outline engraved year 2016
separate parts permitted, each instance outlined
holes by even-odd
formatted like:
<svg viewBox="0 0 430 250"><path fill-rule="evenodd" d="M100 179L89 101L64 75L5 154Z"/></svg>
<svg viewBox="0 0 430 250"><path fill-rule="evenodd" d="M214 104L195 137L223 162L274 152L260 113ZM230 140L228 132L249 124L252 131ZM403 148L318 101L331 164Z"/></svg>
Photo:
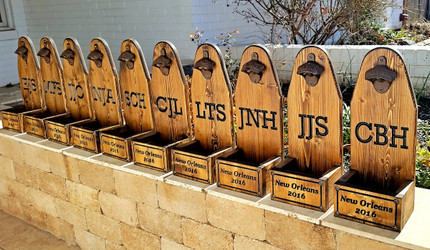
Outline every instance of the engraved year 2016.
<svg viewBox="0 0 430 250"><path fill-rule="evenodd" d="M241 180L232 178L231 181L231 183L240 185L245 186L246 185L245 180Z"/></svg>
<svg viewBox="0 0 430 250"><path fill-rule="evenodd" d="M292 191L288 191L288 196L290 196L296 198L304 199L306 198L304 193L296 192Z"/></svg>
<svg viewBox="0 0 430 250"><path fill-rule="evenodd" d="M363 209L357 208L356 207L355 213L363 215L370 217L376 218L374 217L376 217L376 213L374 210L372 213L369 211Z"/></svg>
<svg viewBox="0 0 430 250"><path fill-rule="evenodd" d="M196 169L185 167L185 172L188 172L193 174L197 174L197 169Z"/></svg>

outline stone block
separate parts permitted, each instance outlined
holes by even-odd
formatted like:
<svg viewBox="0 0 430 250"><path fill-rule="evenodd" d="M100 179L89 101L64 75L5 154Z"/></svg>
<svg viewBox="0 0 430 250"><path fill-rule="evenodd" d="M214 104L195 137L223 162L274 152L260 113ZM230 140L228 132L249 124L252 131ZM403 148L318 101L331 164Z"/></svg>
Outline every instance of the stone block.
<svg viewBox="0 0 430 250"><path fill-rule="evenodd" d="M8 187L7 180L2 178L0 178L0 195L7 196L11 195L10 194Z"/></svg>
<svg viewBox="0 0 430 250"><path fill-rule="evenodd" d="M68 193L66 187L66 183L65 185L66 180L62 177L49 173L45 172L41 172L40 179L40 190L52 196L63 199L64 200L68 200Z"/></svg>
<svg viewBox="0 0 430 250"><path fill-rule="evenodd" d="M0 153L1 155L13 160L14 161L22 164L23 163L22 150L21 143L18 141L7 137L1 136L0 137Z"/></svg>
<svg viewBox="0 0 430 250"><path fill-rule="evenodd" d="M30 201L30 205L34 207L36 209L43 212L55 217L58 217L57 209L55 203L55 198L45 193L35 189L31 188L29 188L27 193L25 194L29 197Z"/></svg>
<svg viewBox="0 0 430 250"><path fill-rule="evenodd" d="M15 216L16 217L23 219L24 217L24 212L22 208L22 204L11 198L7 196L4 196L0 194L0 208L4 211Z"/></svg>
<svg viewBox="0 0 430 250"><path fill-rule="evenodd" d="M182 187L177 186L163 182L159 182L157 188L158 195L159 199L159 205L162 209L188 217L201 222L207 222L206 213L206 195L205 193Z"/></svg>
<svg viewBox="0 0 430 250"><path fill-rule="evenodd" d="M337 249L342 249L359 250L364 248L369 249L377 249L392 250L396 250L405 249L400 247L389 244L372 239L367 238L359 236L336 230L335 232L336 236L336 243Z"/></svg>
<svg viewBox="0 0 430 250"><path fill-rule="evenodd" d="M208 221L216 227L253 238L260 240L265 240L266 236L264 221L264 211L263 209L244 204L234 201L212 195L207 195L207 207Z"/></svg>
<svg viewBox="0 0 430 250"><path fill-rule="evenodd" d="M191 250L191 248L185 246L167 238L163 237L161 237L161 249L166 250Z"/></svg>
<svg viewBox="0 0 430 250"><path fill-rule="evenodd" d="M99 236L115 243L121 243L121 234L119 224L119 222L103 215L102 214L93 212L87 209L85 213L86 217L87 226L89 231Z"/></svg>
<svg viewBox="0 0 430 250"><path fill-rule="evenodd" d="M266 250L280 250L282 249L273 246L264 242L263 242L240 235L236 235L234 239L234 249L237 250L249 250L253 249Z"/></svg>
<svg viewBox="0 0 430 250"><path fill-rule="evenodd" d="M183 231L183 239L184 245L190 247L194 249L233 249L233 237L232 233L214 227L209 225L200 223L189 219L184 218L182 223Z"/></svg>
<svg viewBox="0 0 430 250"><path fill-rule="evenodd" d="M124 250L126 249L123 245L110 242L109 240L106 240L106 246L105 250Z"/></svg>
<svg viewBox="0 0 430 250"><path fill-rule="evenodd" d="M123 245L128 249L160 249L160 237L147 232L141 229L137 228L121 223L120 227L121 231Z"/></svg>
<svg viewBox="0 0 430 250"><path fill-rule="evenodd" d="M14 163L14 171L16 176L16 180L26 185L27 186L32 187L39 190L40 186L41 176L43 171L39 169L27 165L16 163Z"/></svg>
<svg viewBox="0 0 430 250"><path fill-rule="evenodd" d="M5 178L16 179L15 174L13 162L11 159L4 156L0 155L0 178Z"/></svg>
<svg viewBox="0 0 430 250"><path fill-rule="evenodd" d="M104 250L106 246L105 241L105 239L100 238L100 237L89 232L78 228L75 228L75 233L76 243L84 250L93 250L95 249L100 250Z"/></svg>
<svg viewBox="0 0 430 250"><path fill-rule="evenodd" d="M53 151L47 151L47 157L48 163L50 166L51 172L56 175L62 177L66 179L68 177L67 175L68 171L66 163L64 154Z"/></svg>
<svg viewBox="0 0 430 250"><path fill-rule="evenodd" d="M116 220L118 220L132 226L138 226L137 205L135 202L122 198L120 198L110 193L100 192L99 195L99 200L102 212L105 215Z"/></svg>
<svg viewBox="0 0 430 250"><path fill-rule="evenodd" d="M24 204L31 204L31 200L29 195L28 194L30 189L31 188L27 186L16 181L10 180L8 181L7 182L7 186L10 193L11 198L16 201L20 202Z"/></svg>
<svg viewBox="0 0 430 250"><path fill-rule="evenodd" d="M181 216L177 214L169 212L168 211L143 204L139 203L138 206L138 214L140 227L147 231L148 231L157 235L166 237L174 240L177 242L182 243L182 235Z"/></svg>
<svg viewBox="0 0 430 250"><path fill-rule="evenodd" d="M158 206L157 199L157 180L151 179L145 177L132 174L117 170L114 171L115 187L118 196L124 198L132 200L138 202L142 202L148 205L156 207Z"/></svg>
<svg viewBox="0 0 430 250"><path fill-rule="evenodd" d="M100 191L97 190L78 183L77 183L67 180L66 182L66 186L68 193L69 200L70 202L83 208L89 209L92 211L96 212L100 212L100 205L98 199L98 195Z"/></svg>
<svg viewBox="0 0 430 250"><path fill-rule="evenodd" d="M66 163L69 170L68 176L70 180L77 182L75 178L78 178L80 183L86 185L95 189L103 191L109 193L115 193L115 188L113 174L113 170L110 168L72 157L66 157Z"/></svg>
<svg viewBox="0 0 430 250"><path fill-rule="evenodd" d="M51 233L57 237L69 243L74 244L75 242L75 237L73 227L71 224L59 218L48 215L47 215L46 219L47 227L50 233Z"/></svg>
<svg viewBox="0 0 430 250"><path fill-rule="evenodd" d="M22 155L24 159L24 164L28 165L46 172L50 172L51 171L49 162L48 162L46 150L47 152L47 150L41 147L31 144L22 143Z"/></svg>
<svg viewBox="0 0 430 250"><path fill-rule="evenodd" d="M279 248L298 249L336 249L335 237L332 229L285 215L268 211L266 211L265 216L266 221L267 241L271 244Z"/></svg>
<svg viewBox="0 0 430 250"><path fill-rule="evenodd" d="M74 225L74 228L87 229L85 216L85 212L84 208L82 208L74 204L60 199L56 199L56 202L55 202L59 216L62 219L68 222L73 225ZM75 232L76 234L76 229Z"/></svg>
<svg viewBox="0 0 430 250"><path fill-rule="evenodd" d="M23 212L23 216L22 219L31 224L41 229L46 230L48 229L46 218L47 218L47 214L34 208L33 206L22 204L21 207Z"/></svg>
<svg viewBox="0 0 430 250"><path fill-rule="evenodd" d="M81 163L83 161L73 158L74 157L64 155L65 159L66 169L66 175L68 180L78 183L80 183L79 172L79 167L77 163Z"/></svg>

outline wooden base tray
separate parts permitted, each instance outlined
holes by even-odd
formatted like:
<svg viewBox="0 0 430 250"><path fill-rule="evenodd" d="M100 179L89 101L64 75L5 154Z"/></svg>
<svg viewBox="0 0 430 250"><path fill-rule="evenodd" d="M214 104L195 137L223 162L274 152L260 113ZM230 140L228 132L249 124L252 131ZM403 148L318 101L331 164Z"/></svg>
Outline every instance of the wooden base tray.
<svg viewBox="0 0 430 250"><path fill-rule="evenodd" d="M409 218L414 208L415 185L415 181L407 181L396 190L391 192L380 190L364 185L360 178L359 173L355 170L350 170L335 183L335 216L344 218L379 227L396 231L401 231Z"/></svg>
<svg viewBox="0 0 430 250"><path fill-rule="evenodd" d="M219 156L223 154L233 150L233 148L231 147L215 151L206 151L202 150L199 141L193 140L172 150L172 160L173 170L174 174L183 177L201 182L211 184L216 181L216 176L215 159Z"/></svg>
<svg viewBox="0 0 430 250"><path fill-rule="evenodd" d="M133 156L131 148L131 141L136 138L149 135L154 132L150 131L140 133L136 133L130 130L129 126L123 125L124 126L119 126L111 129L103 131L100 135L100 142L101 152L110 156L126 161L132 161L132 156Z"/></svg>
<svg viewBox="0 0 430 250"><path fill-rule="evenodd" d="M342 174L342 166L335 166L321 176L317 176L311 173L303 172L298 169L297 160L291 157L288 157L275 168L271 169L271 180L272 186L271 199L300 206L316 210L325 211L334 203L334 182L340 178Z"/></svg>
<svg viewBox="0 0 430 250"><path fill-rule="evenodd" d="M45 138L46 137L46 133L45 120L48 119L55 118L58 116L62 116L67 115L66 113L60 114L54 114L50 112L47 110L39 110L41 111L36 111L27 113L23 115L23 127L24 125L23 131L33 135Z"/></svg>
<svg viewBox="0 0 430 250"><path fill-rule="evenodd" d="M19 132L24 132L23 117L23 115L31 112L35 112L42 111L42 109L28 110L27 111L25 106L21 104L13 106L11 108L1 111L1 116L3 127L3 128Z"/></svg>
<svg viewBox="0 0 430 250"><path fill-rule="evenodd" d="M166 141L161 139L160 134L154 132L140 137L136 138L132 141L132 146L133 156L134 162L138 165L154 169L160 171L167 172L171 170L171 166L170 162L171 156L171 149L189 141L190 139L185 136L178 141L174 142Z"/></svg>
<svg viewBox="0 0 430 250"><path fill-rule="evenodd" d="M96 153L100 153L100 145L99 140L100 132L111 129L119 125L115 125L106 127L101 126L97 120L85 120L87 121L80 122L70 127L71 140L71 144L72 144L76 147L89 151Z"/></svg>
<svg viewBox="0 0 430 250"><path fill-rule="evenodd" d="M245 158L241 149L237 148L223 156L216 159L217 186L245 193L261 197L270 192L271 185L270 182L271 180L269 174L270 169L281 161L281 156L275 156L261 163L249 161Z"/></svg>
<svg viewBox="0 0 430 250"><path fill-rule="evenodd" d="M92 120L90 119L78 120L74 120L70 114L63 114L54 117L50 117L45 120L46 138L53 141L63 144L68 145L72 144L70 132L70 127L76 124Z"/></svg>

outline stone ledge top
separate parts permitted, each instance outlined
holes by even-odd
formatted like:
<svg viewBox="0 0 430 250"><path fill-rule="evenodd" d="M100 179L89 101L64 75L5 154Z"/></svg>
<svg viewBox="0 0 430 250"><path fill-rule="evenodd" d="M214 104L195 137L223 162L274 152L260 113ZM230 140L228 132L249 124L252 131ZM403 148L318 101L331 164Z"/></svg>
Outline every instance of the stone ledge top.
<svg viewBox="0 0 430 250"><path fill-rule="evenodd" d="M61 153L67 156L76 158L117 170L167 183L173 185L225 199L255 207L268 211L296 218L308 222L363 237L383 242L402 247L415 249L426 248L430 248L430 238L426 229L430 223L430 216L428 216L430 209L430 190L420 188L416 188L415 201L415 209L404 229L400 233L371 226L352 221L334 217L333 212L333 206L325 213L283 203L271 200L270 194L262 198L249 195L217 187L216 184L210 185L175 176L171 172L165 173L142 167L100 154L96 154L68 146L59 144L40 138L3 129L0 129L0 137L4 137L55 152Z"/></svg>

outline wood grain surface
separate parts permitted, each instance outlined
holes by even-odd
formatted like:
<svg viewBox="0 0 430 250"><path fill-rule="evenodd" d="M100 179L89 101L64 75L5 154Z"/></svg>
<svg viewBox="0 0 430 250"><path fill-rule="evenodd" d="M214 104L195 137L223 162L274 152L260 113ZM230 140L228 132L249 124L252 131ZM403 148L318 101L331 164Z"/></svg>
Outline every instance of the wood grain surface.
<svg viewBox="0 0 430 250"><path fill-rule="evenodd" d="M73 63L71 64L67 59L63 59L63 76L65 88L66 102L69 111L75 121L86 119L92 117L91 106L91 99L89 91L88 75L88 71L81 48L77 40L72 37L64 39L63 46L63 51L70 49L73 53Z"/></svg>
<svg viewBox="0 0 430 250"><path fill-rule="evenodd" d="M132 69L128 68L125 62L120 61L120 85L122 97L122 108L125 122L131 132L138 133L150 130L153 128L153 120L150 100L149 85L150 77L142 50L136 40L132 39L126 39L121 46L121 54L128 51L134 55L133 67Z"/></svg>
<svg viewBox="0 0 430 250"><path fill-rule="evenodd" d="M317 176L321 176L328 170L334 166L338 166L342 164L342 148L343 144L342 129L342 99L339 86L335 79L335 77L330 60L326 52L318 47L310 46L302 49L295 58L291 81L289 88L287 97L288 117L288 135L289 155L297 159L299 169L303 171L309 172ZM324 68L320 76L316 85L312 86L307 83L304 76L298 74L298 67L308 62L308 54L315 54L315 62Z"/></svg>
<svg viewBox="0 0 430 250"><path fill-rule="evenodd" d="M90 94L92 101L92 108L94 113L94 117L99 123L103 127L109 126L122 123L122 117L120 113L120 105L119 90L118 77L109 47L105 40L101 38L94 38L90 44L90 51L99 50L102 55L101 67L98 67L94 61L90 60L90 71L89 75L90 83Z"/></svg>
<svg viewBox="0 0 430 250"><path fill-rule="evenodd" d="M27 49L27 59L25 60L18 54L18 71L23 102L27 110L31 110L40 108L44 108L44 98L42 98L43 86L40 77L40 66L39 61L36 55L37 54L32 41L28 36L24 36L19 38L18 43L18 47L23 46Z"/></svg>
<svg viewBox="0 0 430 250"><path fill-rule="evenodd" d="M250 45L243 53L241 60L239 73L236 87L234 97L236 109L235 109L237 128L237 145L243 152L246 159L259 163L271 157L281 155L283 146L283 125L282 96L278 79L270 58L268 50L259 45ZM261 79L258 83L253 83L248 74L242 71L244 64L252 60L252 53L258 54L258 62L262 63L265 67L264 71L262 72Z"/></svg>
<svg viewBox="0 0 430 250"><path fill-rule="evenodd" d="M393 192L407 180L415 180L415 159L417 116L417 107L415 98L403 60L396 51L386 48L378 48L369 52L364 59L358 77L351 103L351 168L357 170L363 182L367 185ZM386 93L380 93L376 91L371 81L365 79L366 72L376 66L378 59L382 56L386 58L386 66L398 74ZM399 138L405 134L407 138Z"/></svg>
<svg viewBox="0 0 430 250"><path fill-rule="evenodd" d="M150 82L151 100L151 104L154 117L155 126L155 130L160 133L161 139L165 141L172 142L179 140L185 135L191 133L191 123L190 119L188 87L177 51L172 43L165 41L161 41L154 47L153 62L162 55L162 50L165 50L165 55L170 61L169 73L165 76L158 67L152 65L152 78Z"/></svg>
<svg viewBox="0 0 430 250"><path fill-rule="evenodd" d="M205 56L202 54L207 51L209 59L213 61L214 65L211 77L208 79L205 78L200 70L194 67L191 88L192 114L194 126L194 132L195 138L201 146L202 150L212 152L229 147L233 145L233 114L232 95L231 86L219 48L212 44L203 44L197 49L195 57L194 65Z"/></svg>
<svg viewBox="0 0 430 250"><path fill-rule="evenodd" d="M41 78L43 82L44 86L44 95L47 109L51 115L65 113L66 109L63 79L63 68L62 63L59 56L56 45L52 38L48 37L43 37L40 42L40 50L49 49L49 58L47 61L44 57L40 57Z"/></svg>

